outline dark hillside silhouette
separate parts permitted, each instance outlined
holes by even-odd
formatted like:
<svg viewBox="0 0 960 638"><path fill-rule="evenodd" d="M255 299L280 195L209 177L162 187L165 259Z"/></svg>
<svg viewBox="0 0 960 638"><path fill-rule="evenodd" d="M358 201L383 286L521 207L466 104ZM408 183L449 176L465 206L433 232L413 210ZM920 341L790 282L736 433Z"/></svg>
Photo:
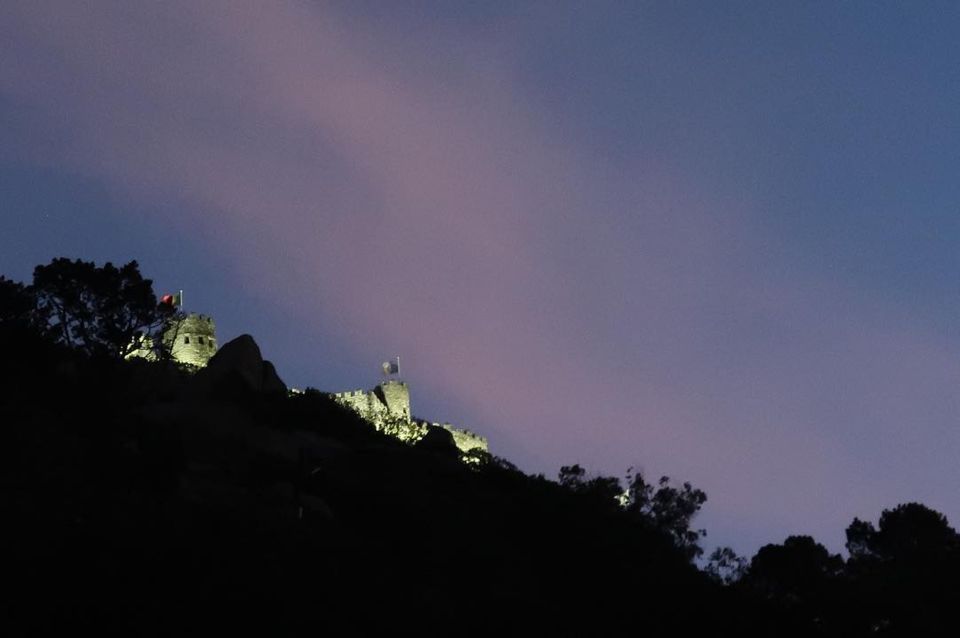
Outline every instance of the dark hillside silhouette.
<svg viewBox="0 0 960 638"><path fill-rule="evenodd" d="M714 552L708 571L696 567L705 533L692 524L707 495L685 482L676 488L665 477L653 485L636 472L623 484L615 477L591 476L580 465L563 466L556 481L524 474L505 460L474 451L466 464L447 436L438 435L413 447L383 434L320 391L291 395L249 335L225 344L203 372L194 375L167 360L125 360L121 355L131 333L147 334L160 318L150 283L139 276L134 262L118 269L56 259L30 286L0 279L0 345L6 353L0 388L0 421L3 425L2 491L7 542L4 569L13 592L1 603L6 635L81 633L139 635L372 633L574 635L746 635L817 636L942 635L956 628L958 538L943 516L916 503L883 512L877 525L855 520L848 530L850 558L845 561L804 535L763 547L747 565L729 550Z"/></svg>

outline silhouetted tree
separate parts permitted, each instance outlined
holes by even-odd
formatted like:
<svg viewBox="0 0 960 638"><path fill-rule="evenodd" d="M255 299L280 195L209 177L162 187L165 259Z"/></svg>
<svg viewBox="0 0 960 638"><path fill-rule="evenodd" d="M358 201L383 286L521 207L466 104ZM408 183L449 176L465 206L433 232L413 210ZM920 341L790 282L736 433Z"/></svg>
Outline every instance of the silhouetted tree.
<svg viewBox="0 0 960 638"><path fill-rule="evenodd" d="M846 531L849 553L848 570L866 626L884 628L887 632L920 635L939 635L951 630L955 623L953 614L960 601L960 585L957 580L960 563L960 538L942 514L918 503L907 503L882 512L876 529L872 523L855 519Z"/></svg>
<svg viewBox="0 0 960 638"><path fill-rule="evenodd" d="M597 503L612 509L616 506L619 497L623 491L619 480L615 477L598 476L587 479L586 470L576 463L571 466L562 466L559 472L558 479L560 485L576 493L588 496Z"/></svg>
<svg viewBox="0 0 960 638"><path fill-rule="evenodd" d="M165 312L158 304L154 295L151 281L142 277L136 260L117 268L109 262L99 268L92 262L59 258L46 265L37 266L34 272L33 290L36 297L36 311L46 318L57 342L88 354L123 358L139 348L145 336L156 341L165 318Z"/></svg>
<svg viewBox="0 0 960 638"><path fill-rule="evenodd" d="M844 566L842 558L838 555L830 554L828 550L809 536L790 536L781 545L769 544L762 547L752 559L744 579L747 584L773 598L795 601L808 598L816 592L823 590L828 580L839 576Z"/></svg>
<svg viewBox="0 0 960 638"><path fill-rule="evenodd" d="M855 519L846 531L847 539L847 548L854 560L870 559L912 561L920 559L932 559L941 560L955 557L960 549L960 538L957 533L948 523L944 515L918 503L907 503L882 512L879 522L879 528L875 529L871 523Z"/></svg>
<svg viewBox="0 0 960 638"><path fill-rule="evenodd" d="M58 349L50 338L47 323L42 313L37 310L35 296L31 287L0 277L0 349L3 353L4 365L0 367L0 382L7 392L0 393L0 404L25 391L31 393L43 385L41 379L47 376L54 367L52 361L58 357Z"/></svg>
<svg viewBox="0 0 960 638"><path fill-rule="evenodd" d="M491 454L485 450L478 448L474 448L462 453L461 458L467 466L473 469L478 470L483 468L491 463L493 458Z"/></svg>
<svg viewBox="0 0 960 638"><path fill-rule="evenodd" d="M670 479L666 476L661 477L656 486L647 482L641 472L633 472L632 467L628 475L628 486L626 494L626 510L645 519L657 529L669 536L677 547L691 560L701 555L703 551L698 542L706 534L705 530L694 530L690 528L691 522L707 499L705 492L692 486L689 482L684 482L680 488L670 487Z"/></svg>
<svg viewBox="0 0 960 638"><path fill-rule="evenodd" d="M741 580L747 568L747 560L740 556L730 547L717 547L710 555L703 571L713 580L724 585L730 585Z"/></svg>
<svg viewBox="0 0 960 638"><path fill-rule="evenodd" d="M36 297L32 288L0 276L0 327L8 333L29 331L38 334L42 333L46 323L44 315L38 311Z"/></svg>
<svg viewBox="0 0 960 638"><path fill-rule="evenodd" d="M160 313L163 318L162 326L156 331L159 337L150 340L145 346L154 353L158 361L173 361L173 350L181 336L188 315L174 306L162 303L159 308Z"/></svg>
<svg viewBox="0 0 960 638"><path fill-rule="evenodd" d="M578 491L585 481L586 470L578 464L570 466L562 466L559 472L558 479L560 485L574 491Z"/></svg>
<svg viewBox="0 0 960 638"><path fill-rule="evenodd" d="M0 275L0 323L6 324L27 319L34 309L35 303L32 296L23 284L10 280Z"/></svg>

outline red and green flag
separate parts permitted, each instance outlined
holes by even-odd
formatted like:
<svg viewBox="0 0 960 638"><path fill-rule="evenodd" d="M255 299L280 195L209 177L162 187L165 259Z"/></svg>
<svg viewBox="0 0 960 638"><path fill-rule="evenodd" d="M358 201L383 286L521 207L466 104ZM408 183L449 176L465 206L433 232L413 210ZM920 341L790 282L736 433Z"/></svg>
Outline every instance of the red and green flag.
<svg viewBox="0 0 960 638"><path fill-rule="evenodd" d="M161 296L160 300L160 304L169 306L173 308L178 308L182 306L182 291L175 293L168 293Z"/></svg>

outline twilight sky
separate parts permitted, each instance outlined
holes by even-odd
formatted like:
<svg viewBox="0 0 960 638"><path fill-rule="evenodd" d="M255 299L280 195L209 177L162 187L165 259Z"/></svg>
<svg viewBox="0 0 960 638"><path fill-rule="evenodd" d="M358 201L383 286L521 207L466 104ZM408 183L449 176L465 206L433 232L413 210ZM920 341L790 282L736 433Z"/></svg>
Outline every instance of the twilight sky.
<svg viewBox="0 0 960 638"><path fill-rule="evenodd" d="M708 529L707 547L725 543L746 554L793 533L811 534L837 552L852 517L875 519L883 508L917 499L960 523L960 178L960 5L955 3L583 2L215 0L117 1L6 0L0 4L0 274L27 281L34 265L61 256L119 262L137 259L159 292L184 288L187 309L214 315L221 343L249 331L289 384L333 391L373 386L380 361L399 353L417 415L470 427L488 436L494 453L553 477L560 465L578 462L596 472L621 475L631 466L694 483L710 496L698 523Z"/></svg>

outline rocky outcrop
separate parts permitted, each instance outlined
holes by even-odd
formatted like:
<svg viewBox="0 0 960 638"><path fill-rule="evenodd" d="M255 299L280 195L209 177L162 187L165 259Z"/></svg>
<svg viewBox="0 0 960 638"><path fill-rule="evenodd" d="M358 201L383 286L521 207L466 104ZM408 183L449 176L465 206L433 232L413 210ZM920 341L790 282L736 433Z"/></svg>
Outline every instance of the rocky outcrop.
<svg viewBox="0 0 960 638"><path fill-rule="evenodd" d="M452 434L443 428L430 426L425 435L414 445L419 449L433 452L454 457L459 457L459 451L457 447Z"/></svg>
<svg viewBox="0 0 960 638"><path fill-rule="evenodd" d="M203 394L237 395L250 393L272 396L286 396L287 388L278 375L272 363L263 360L259 347L251 336L244 334L223 345L210 360L206 367L200 370L194 378L194 389Z"/></svg>
<svg viewBox="0 0 960 638"><path fill-rule="evenodd" d="M285 396L287 395L287 387L284 382L280 379L275 367L271 361L263 360L263 369L261 391L263 394Z"/></svg>

